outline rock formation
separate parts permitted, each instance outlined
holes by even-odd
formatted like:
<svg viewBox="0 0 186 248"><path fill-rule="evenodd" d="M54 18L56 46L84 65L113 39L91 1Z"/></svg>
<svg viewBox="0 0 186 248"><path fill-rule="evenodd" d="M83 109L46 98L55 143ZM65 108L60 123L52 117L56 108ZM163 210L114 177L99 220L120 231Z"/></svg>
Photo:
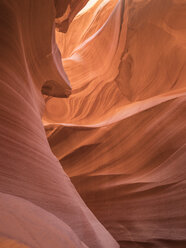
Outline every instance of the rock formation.
<svg viewBox="0 0 186 248"><path fill-rule="evenodd" d="M52 0L31 1L26 0L6 1L0 3L1 26L0 51L1 56L0 65L0 95L0 158L1 162L0 173L0 247L61 247L118 247L117 243L86 206L76 191L69 178L63 170L58 160L51 152L45 133L41 119L44 108L44 102L41 92L50 96L67 97L70 93L70 85L62 66L60 54L55 42L55 6Z"/></svg>
<svg viewBox="0 0 186 248"><path fill-rule="evenodd" d="M137 248L182 248L186 247L186 111L186 0L91 0L86 6L87 0L1 0L0 5L1 30L0 45L0 221L0 247L56 247L67 247L112 248L118 247Z"/></svg>

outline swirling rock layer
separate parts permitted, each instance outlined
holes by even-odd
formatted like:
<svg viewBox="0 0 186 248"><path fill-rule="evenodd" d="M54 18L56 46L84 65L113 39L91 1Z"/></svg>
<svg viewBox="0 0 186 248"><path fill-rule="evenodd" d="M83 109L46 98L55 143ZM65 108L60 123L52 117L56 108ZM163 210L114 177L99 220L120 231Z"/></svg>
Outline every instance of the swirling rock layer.
<svg viewBox="0 0 186 248"><path fill-rule="evenodd" d="M118 247L117 243L91 212L82 200L51 150L47 141L41 118L44 108L44 101L41 92L50 97L68 97L72 88L62 66L60 53L55 41L55 34L54 29L56 13L55 4L52 0L31 1L25 0L10 1L2 0L0 4L0 55L0 174L0 247L43 247L47 248L70 247ZM78 0L76 4L71 6L72 13L77 12Z"/></svg>
<svg viewBox="0 0 186 248"><path fill-rule="evenodd" d="M133 0L131 1L99 1L88 10L77 15L66 34L56 32L56 39L63 58L63 64L72 86L72 94L67 100L52 98L46 99L46 109L43 119L50 146L78 191L88 206L119 243L123 247L168 247L178 247L182 248L186 246L186 216L185 212L186 204L186 164L186 117L185 113L186 103L186 1L172 0L163 1L159 0Z"/></svg>
<svg viewBox="0 0 186 248"><path fill-rule="evenodd" d="M67 247L114 248L120 247L181 248L186 247L186 124L186 0L106 0L90 1L86 7L87 0L42 0L38 1L28 0L1 0L0 5L0 166L0 247L22 248L35 247L56 248Z"/></svg>

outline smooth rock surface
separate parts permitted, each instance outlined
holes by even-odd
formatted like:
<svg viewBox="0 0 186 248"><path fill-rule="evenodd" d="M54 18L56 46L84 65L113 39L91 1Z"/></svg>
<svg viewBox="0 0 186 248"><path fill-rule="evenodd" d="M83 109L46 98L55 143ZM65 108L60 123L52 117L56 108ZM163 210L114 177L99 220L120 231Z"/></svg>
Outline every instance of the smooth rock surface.
<svg viewBox="0 0 186 248"><path fill-rule="evenodd" d="M53 154L49 146L41 119L44 109L44 100L41 92L50 97L68 97L71 92L71 86L62 66L60 53L55 41L55 20L56 14L55 3L51 0L32 1L26 0L9 1L3 0L0 4L0 56L0 172L0 247L35 247L39 248L76 247L119 247L117 243L86 206L72 184L69 178L63 170L58 160ZM71 8L74 13L81 9L77 1Z"/></svg>
<svg viewBox="0 0 186 248"><path fill-rule="evenodd" d="M103 0L91 1L86 6L87 0L1 0L0 5L0 182L0 247L5 248L49 248L53 247L98 248L116 248L120 246L124 248L186 248L186 95L186 0Z"/></svg>
<svg viewBox="0 0 186 248"><path fill-rule="evenodd" d="M71 24L66 35L56 31L56 39L63 58L63 64L72 86L72 95L67 99L47 98L43 121L51 148L87 205L115 238L120 243L121 247L180 248L184 248L186 244L186 117L186 0L148 0L104 1L100 0L85 12L79 13Z"/></svg>

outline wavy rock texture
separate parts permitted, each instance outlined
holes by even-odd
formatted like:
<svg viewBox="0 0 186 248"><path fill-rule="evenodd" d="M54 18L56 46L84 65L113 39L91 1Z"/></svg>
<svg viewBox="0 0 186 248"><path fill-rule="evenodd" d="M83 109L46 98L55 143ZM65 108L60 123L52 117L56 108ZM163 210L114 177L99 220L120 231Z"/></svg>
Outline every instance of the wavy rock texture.
<svg viewBox="0 0 186 248"><path fill-rule="evenodd" d="M55 7L61 7L59 1L45 0L34 1L24 0L1 0L0 5L0 104L0 247L38 247L53 248L70 247L118 247L117 243L85 205L58 161L51 151L46 137L41 118L44 108L44 101L41 92L48 96L63 97L69 96L71 89L68 79L62 66L60 53L55 42L55 16L58 28L60 24L63 30L64 23L59 21ZM72 17L82 8L82 2L70 1L70 14L65 17L70 24ZM65 11L65 1L62 1L61 8Z"/></svg>
<svg viewBox="0 0 186 248"><path fill-rule="evenodd" d="M186 6L186 0L98 0L90 8L82 9L88 0L15 0L1 0L0 5L0 170L0 247L5 248L50 247L104 248L126 247L171 248L186 248L186 144Z"/></svg>
<svg viewBox="0 0 186 248"><path fill-rule="evenodd" d="M85 202L101 222L119 243L121 247L180 248L186 247L186 166L186 74L186 0L180 0L123 0L104 1L98 0L96 4L86 11L81 11L72 22L66 34L56 31L56 40L63 58L63 65L71 83L72 93L68 99L45 97L46 107L43 119L49 143L53 151Z"/></svg>

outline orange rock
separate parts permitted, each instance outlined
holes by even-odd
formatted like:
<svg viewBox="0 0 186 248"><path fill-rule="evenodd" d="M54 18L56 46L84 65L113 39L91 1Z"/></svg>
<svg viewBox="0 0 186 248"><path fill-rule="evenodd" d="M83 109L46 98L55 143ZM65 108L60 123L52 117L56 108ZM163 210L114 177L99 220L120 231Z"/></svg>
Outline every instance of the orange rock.
<svg viewBox="0 0 186 248"><path fill-rule="evenodd" d="M25 0L15 1L5 1L0 2L0 11L1 21L0 30L1 34L0 41L0 121L0 159L1 163L0 170L0 234L2 246L13 247L23 247L22 243L27 247L80 247L118 247L117 243L96 218L84 203L75 189L70 180L63 170L58 160L51 151L47 140L41 119L44 107L44 101L41 92L50 96L65 97L69 96L71 87L62 65L60 53L55 42L54 24L55 18L55 8L53 0L29 1Z"/></svg>
<svg viewBox="0 0 186 248"><path fill-rule="evenodd" d="M186 169L185 165L186 157L186 114L186 0L99 0L95 1L79 0L42 0L38 1L28 0L1 0L0 5L0 173L0 247L39 247L114 248L119 246L128 248L147 247L185 248L186 244Z"/></svg>

